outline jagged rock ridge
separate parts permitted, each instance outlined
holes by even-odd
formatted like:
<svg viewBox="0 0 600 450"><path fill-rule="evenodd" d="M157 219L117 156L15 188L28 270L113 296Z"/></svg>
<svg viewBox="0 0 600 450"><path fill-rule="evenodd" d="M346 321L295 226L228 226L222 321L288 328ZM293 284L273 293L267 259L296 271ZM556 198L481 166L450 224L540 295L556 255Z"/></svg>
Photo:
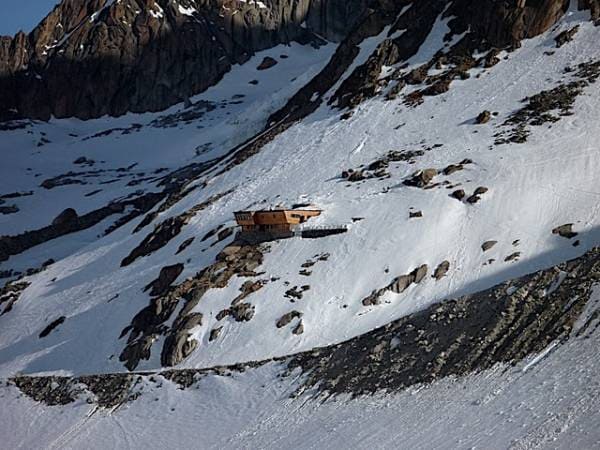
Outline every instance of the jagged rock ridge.
<svg viewBox="0 0 600 450"><path fill-rule="evenodd" d="M266 2L267 8L253 2L192 0L95 0L91 1L63 0L32 33L0 38L0 118L25 117L47 120L50 116L90 118L106 115L121 115L129 111L137 112L158 111L182 101L216 83L233 65L245 62L257 51L295 40L305 44L318 39L302 25L305 21L314 25L316 31L331 39L339 38L352 23L349 13L355 14L352 5L364 2L314 2L315 7L311 9L311 0L274 0Z"/></svg>
<svg viewBox="0 0 600 450"><path fill-rule="evenodd" d="M348 67L348 57L356 54L356 47L365 36L376 34L386 26L392 26L392 30L408 29L400 38L384 42L378 54L378 65L398 62L414 54L430 31L436 18L441 13L453 18L451 25L453 32L459 33L468 29L494 46L507 46L545 31L561 17L570 2L566 0L546 0L534 2L515 0L509 2L428 0L422 2L378 0L271 0L259 4L234 0L147 0L91 1L63 0L32 33L0 38L0 119L26 117L46 120L51 117L77 117L86 119L107 115L119 116L127 112L157 111L187 99L213 85L235 64L243 63L257 51L295 40L304 43L320 41L313 33L335 41L348 37L348 43L340 48L346 56L340 68ZM596 19L600 8L595 0L581 0L580 7L590 9ZM409 7L408 12L396 23L397 13ZM375 73L373 61L362 72ZM360 90L369 89L370 82Z"/></svg>

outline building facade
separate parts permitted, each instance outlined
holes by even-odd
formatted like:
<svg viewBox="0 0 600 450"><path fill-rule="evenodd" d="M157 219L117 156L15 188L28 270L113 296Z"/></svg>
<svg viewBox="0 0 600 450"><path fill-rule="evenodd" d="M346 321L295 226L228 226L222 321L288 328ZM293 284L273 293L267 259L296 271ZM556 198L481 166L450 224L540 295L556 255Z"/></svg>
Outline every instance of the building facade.
<svg viewBox="0 0 600 450"><path fill-rule="evenodd" d="M321 210L287 210L281 209L279 210L247 211L234 212L235 218L243 233L271 233L276 234L293 232L296 227L313 217L320 216Z"/></svg>

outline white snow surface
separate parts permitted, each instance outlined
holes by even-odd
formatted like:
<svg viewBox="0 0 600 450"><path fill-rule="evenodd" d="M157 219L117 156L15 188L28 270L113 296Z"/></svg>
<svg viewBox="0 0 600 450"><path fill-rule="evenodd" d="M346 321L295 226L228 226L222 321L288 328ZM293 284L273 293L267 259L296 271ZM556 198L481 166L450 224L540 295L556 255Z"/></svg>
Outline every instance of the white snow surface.
<svg viewBox="0 0 600 450"><path fill-rule="evenodd" d="M141 290L168 264L186 263L178 282L208 266L228 241L217 244L199 239L220 224L233 224L233 210L308 202L323 209L323 214L310 222L309 226L348 225L348 233L320 240L291 239L271 244L257 279L277 279L246 299L256 307L256 316L249 322L220 321L224 331L216 342L208 343L209 331L218 324L215 316L237 296L244 279L234 278L226 288L209 291L196 308L205 317L194 335L201 345L180 367L205 367L280 356L346 340L442 300L485 289L499 282L553 265L579 255L599 242L598 135L600 84L591 85L576 101L573 114L549 126L534 127L527 144L492 146L497 126L520 105L523 98L570 79L563 67L600 58L597 44L599 30L586 20L588 13L570 12L554 30L528 41L490 70L473 69L469 80L455 81L447 94L429 98L415 109L377 97L362 104L350 119L342 122L339 111L324 106L265 146L259 154L217 178L203 177L208 185L191 193L138 233L131 234L141 218L102 238L102 226L38 246L0 265L0 269L35 267L51 256L58 261L43 272L27 278L31 283L10 313L0 317L0 376L9 376L18 372L79 374L125 370L118 357L126 342L118 336L135 314L148 304L149 296ZM73 170L116 169L138 163L132 170L140 179L161 167L171 169L217 157L260 130L267 117L324 65L334 49L330 45L319 50L295 45L267 50L228 74L220 84L192 100L197 104L204 99L220 105L200 119L171 128L148 127L157 114L134 115L90 121L58 120L2 134L2 192L33 190L35 195L14 200L21 212L0 217L0 233L12 234L45 226L65 207L74 207L80 215L137 190L158 190L152 180L129 187L130 176L121 178L113 171L90 176L86 185L70 185L48 190L39 187L41 180ZM197 215L170 244L122 269L119 262L161 221L232 188L236 190ZM423 190L403 186L400 181L418 169L444 167L470 157L475 163L446 178L470 193L480 185L490 188L477 205L468 205L450 198L446 189ZM392 178L349 184L339 178L342 170L368 164L391 150L415 150L441 143L412 164L392 163ZM437 283L431 278L399 295L387 294L383 305L365 308L360 300L424 263L432 270L445 259L452 263L448 276ZM275 328L276 320L293 309L303 312L304 335L292 335L291 327ZM581 27L573 42L554 50L554 35L578 23ZM553 227L572 222L581 246L551 233ZM161 341L154 343L151 359L140 363L139 370L159 368ZM326 252L330 260L316 263L309 278L298 273L303 263ZM137 122L143 127L126 135L119 132L86 140L82 139L111 128L126 128ZM302 299L292 303L283 295L289 287L311 285ZM489 125L475 126L472 119L485 109L500 113ZM61 315L68 319L46 339L38 339L39 332ZM257 64L268 54L280 63L267 71L256 71ZM81 155L98 161L94 167L79 169L71 162ZM195 235L196 241L181 254L174 254L182 242ZM498 240L497 246L483 254L480 247L486 240ZM363 45L362 61L377 43L371 39ZM423 211L423 219L408 219L411 208ZM503 261L516 250L522 253L518 262ZM37 148L42 132L51 143ZM99 188L103 191L89 198L84 195Z"/></svg>
<svg viewBox="0 0 600 450"><path fill-rule="evenodd" d="M590 85L576 101L572 114L553 124L533 128L527 143L492 146L499 125L523 104L522 99L572 79L563 68L600 58L599 29L573 8L556 27L507 54L493 69L472 69L470 79L453 83L450 91L413 108L377 97L363 103L348 120L339 120L342 112L325 105L269 143L256 155L222 175L200 177L197 188L139 232L132 233L142 217L103 237L103 232L117 217L111 217L90 229L46 242L0 264L0 270L36 268L50 257L57 261L44 271L26 278L30 285L10 312L0 317L0 379L19 374L81 374L125 371L118 357L126 343L118 335L150 300L143 289L166 265L185 263L179 282L207 267L230 240L219 243L201 238L220 224L232 225L234 210L311 202L324 212L308 226L348 225L347 234L314 240L292 239L271 243L256 280L273 280L245 300L257 309L252 321L215 320L218 312L229 306L245 279L235 277L226 288L210 290L196 306L204 321L193 333L200 346L179 367L197 368L271 358L344 341L440 301L480 290L578 256L600 243L599 130L600 83ZM288 397L302 379L277 377L282 367L274 363L233 376L207 376L186 391L157 375L158 384L144 377L139 398L112 411L98 410L83 399L67 407L49 407L33 402L11 385L0 386L0 447L9 449L196 448L441 448L588 449L600 447L598 331L588 336L553 345L513 367L504 366L459 379L447 379L401 392L354 399L314 399L309 392L294 400ZM85 121L53 120L20 130L0 132L0 194L33 191L33 195L5 200L20 209L16 214L0 215L0 234L12 235L48 225L64 208L73 207L81 215L138 191L158 191L156 171L218 158L265 127L267 118L326 64L334 49L333 44L317 49L295 45L263 51L244 65L233 68L218 85L191 100L197 107L207 101L213 106L202 117L164 129L150 126L156 118L185 110L180 104L164 112ZM157 224L233 187L234 191L195 216L168 245L122 269L119 264ZM401 181L418 169L447 167L468 157L475 162L464 170L435 181L449 180L470 194L480 185L490 190L473 206L451 199L446 188L423 190L403 186ZM350 184L340 179L341 170L368 164L392 150L416 150L437 145L413 163L391 163L391 178ZM383 305L364 307L361 299L424 263L432 270L445 259L452 265L447 277L437 282L430 278L400 294L387 294ZM412 64L423 62L445 44L439 39L447 24L440 20ZM43 189L41 181L70 172L88 171L85 184ZM304 334L292 335L292 325L277 329L276 320L293 309L303 312ZM160 339L137 370L160 370ZM386 34L364 41L359 56L346 75L367 58ZM553 36L577 24L581 26L573 41L556 50ZM573 222L580 245L551 233L553 227ZM292 303L283 295L289 287L311 285L302 298ZM309 277L298 274L303 263L325 253L331 257L315 264ZM41 330L62 315L67 320L43 340L38 337ZM474 118L485 109L499 113L486 125L474 125ZM600 304L597 287L578 329ZM264 72L255 69L266 55L277 59L278 65ZM96 161L90 168L72 164L82 156ZM190 236L197 239L180 255L174 253ZM207 341L214 326L224 327L217 341ZM480 245L491 239L499 243L484 254ZM408 219L411 210L422 210L423 219ZM518 261L505 262L506 256L521 251Z"/></svg>
<svg viewBox="0 0 600 450"><path fill-rule="evenodd" d="M524 361L515 367L499 365L485 372L459 379L447 379L428 385L415 386L403 392L350 399L343 397L325 399L306 394L294 399L289 398L300 379L276 377L281 367L273 364L231 376L207 376L185 390L157 375L154 382L145 377L138 385L140 397L113 410L103 410L86 403L84 398L66 407L43 406L24 396L13 386L0 387L0 430L11 430L3 433L2 448L13 449L199 448L206 449L275 449L284 447L302 449L388 449L392 448L413 449L591 449L600 447L597 425L600 420L600 381L597 376L600 364L596 355L599 342L597 332L589 339L575 339L550 351L541 359Z"/></svg>

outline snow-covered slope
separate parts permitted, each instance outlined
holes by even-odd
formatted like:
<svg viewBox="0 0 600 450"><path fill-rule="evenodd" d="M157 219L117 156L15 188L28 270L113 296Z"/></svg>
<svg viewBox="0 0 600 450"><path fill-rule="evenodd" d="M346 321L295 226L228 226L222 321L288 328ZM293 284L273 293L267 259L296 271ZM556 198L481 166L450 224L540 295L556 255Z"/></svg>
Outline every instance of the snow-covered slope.
<svg viewBox="0 0 600 450"><path fill-rule="evenodd" d="M85 232L80 239L92 242L67 257L73 248L71 235L62 237L9 259L1 267L24 269L49 259L61 259L33 278L11 313L2 317L1 373L63 371L73 374L123 370L118 357L125 344L118 336L150 299L142 288L156 278L162 267L184 262L185 268L177 280L184 281L212 263L224 244L200 239L220 224L232 225L234 211L250 207L312 203L325 211L313 225L348 225L348 233L320 240L292 239L270 244L256 280L270 281L247 300L256 308L255 318L245 324L216 318L238 294L245 278L234 277L226 288L209 290L195 309L205 317L192 333L201 345L181 366L200 367L279 356L351 338L434 302L483 289L500 281L546 267L580 254L598 242L598 202L595 124L600 115L595 105L600 86L592 83L575 102L573 113L545 126L533 127L527 143L496 145L494 135L510 127L501 125L528 97L576 78L563 69L598 58L595 40L598 30L581 13L572 12L551 32L526 42L491 69L473 69L469 80L456 82L447 94L429 98L416 108L377 97L360 105L349 120L340 120L340 112L325 106L272 141L255 156L219 176L209 174L196 180L207 185L190 193L137 233L131 233L140 219L96 240L97 229ZM132 178L117 178L110 172L85 179L86 185L69 185L47 190L35 186L39 181L67 172L71 161L81 156L105 163L112 170L135 163L141 173L214 158L234 144L229 127L238 125L237 142L252 134L256 110L274 108L271 99L261 106L244 100L230 110L218 108L192 124L163 129L144 127L125 136L121 132L88 140L92 127L108 128L107 120L87 122L57 121L7 133L2 140L14 149L3 168L7 191L35 190L34 195L16 203L22 212L2 217L5 234L47 225L66 205L83 214L126 192L123 188ZM182 213L214 196L234 190L191 219L180 234L154 253L122 268L120 263L159 222ZM448 176L441 174L434 181L447 181L471 195L480 185L489 189L475 205L454 199L446 185L424 190L402 184L417 169L444 168L467 158L474 162ZM450 261L449 275L439 281L430 278L400 294L387 293L383 304L365 307L360 300L424 263L432 270L445 260ZM424 151L411 162L391 163L388 178L351 183L340 178L341 171L371 164L391 151ZM259 83L257 89L297 77L294 66L303 71L304 58L326 58L327 50L299 49L300 55L282 61L276 78ZM201 98L226 100L238 92L250 95L247 80L254 65L246 65L222 84ZM288 327L277 329L276 320L293 309L302 313L305 333L298 337ZM573 42L555 50L554 35L579 23L581 28ZM573 222L579 245L552 233L554 227ZM48 324L62 315L67 318L57 331L43 340L37 336ZM149 360L141 362L138 369L158 368L161 342L156 342ZM486 125L476 125L473 118L486 109L499 113ZM301 275L302 264L324 253L330 257L312 266L310 276ZM145 116L110 121L112 128L150 121ZM285 292L294 287L310 286L300 300L285 298ZM365 42L355 64L369 55L380 37ZM52 143L27 150L43 131ZM224 325L220 339L209 344L210 330ZM192 237L198 238L183 253L176 254L180 244ZM491 240L499 242L490 250L482 253L481 244ZM441 44L442 29L426 46ZM408 218L411 210L422 210L423 218ZM206 146L210 151L195 157L195 148ZM100 187L99 196L84 197ZM504 260L519 251L518 259ZM22 169L32 167L30 176Z"/></svg>
<svg viewBox="0 0 600 450"><path fill-rule="evenodd" d="M36 448L163 448L171 446L212 449L269 448L377 448L444 449L448 448L581 449L597 448L600 443L596 427L600 418L598 410L598 359L595 355L599 342L596 334L593 339L578 339L551 352L543 358L533 358L513 367L499 366L490 371L460 379L446 379L431 385L414 387L403 392L351 399L343 397L324 402L317 398L289 399L295 380L277 377L280 369L275 363L247 373L230 376L209 375L187 389L162 378L141 381L137 387L145 392L136 400L113 410L102 410L81 400L67 408L41 405L24 396L14 387L0 388L0 418L4 428L13 430L4 437L5 448L23 449Z"/></svg>
<svg viewBox="0 0 600 450"><path fill-rule="evenodd" d="M600 243L599 141L600 51L597 45L600 29L574 3L555 27L513 49L500 51L494 64L483 64L487 51L473 55L483 61L439 95L419 95L432 85L415 81L394 97L389 84L351 111L335 108L335 91L387 40L390 27L360 43L360 51L335 85L310 101L323 100L318 108L292 124L267 123L269 117L328 64L335 45L276 47L233 69L218 85L192 99L193 105L180 105L162 113L82 121L19 122L0 132L2 195L17 192L27 195L2 197L2 206L15 206L0 217L0 234L14 236L33 229L36 240L65 208L74 208L79 217L116 203L154 193L161 199L115 230L110 226L133 211L130 204L84 228L18 251L9 249L0 269L18 293L0 303L0 377L39 374L75 375L164 370L164 365L197 369L271 359L343 342L444 301L476 292L580 256ZM41 425L35 435L13 434L8 446L78 448L92 441L97 448L144 445L132 437L142 426L157 430L167 414L169 432L196 446L198 437L186 429L192 424L206 430L205 447L334 447L347 438L349 447L405 445L409 447L594 447L599 438L589 427L599 418L592 405L598 394L594 353L598 336L591 337L568 340L546 359L533 356L517 365L390 395L324 404L286 397L300 382L290 377L280 379L283 363L273 362L231 377L209 376L184 392L165 380L159 388L146 378L141 399L113 413L97 413L83 400L68 409L35 406L11 385L2 390L1 422L11 427L10 409ZM241 260L231 228L236 210L314 205L324 212L306 227L346 227L348 232L318 239L291 238L254 246L252 260ZM450 20L440 15L419 52L407 61L382 69L380 78L417 68L458 43L463 35L447 40ZM443 75L448 68L442 62L426 70L429 76ZM279 64L264 71L256 68L269 55ZM165 278L173 288L147 289L153 281ZM163 445L154 432L144 436L151 448ZM556 37L571 30L570 39L557 47ZM23 272L43 266L44 270L22 277ZM244 304L242 319L231 310ZM223 250L235 256L225 261Z"/></svg>

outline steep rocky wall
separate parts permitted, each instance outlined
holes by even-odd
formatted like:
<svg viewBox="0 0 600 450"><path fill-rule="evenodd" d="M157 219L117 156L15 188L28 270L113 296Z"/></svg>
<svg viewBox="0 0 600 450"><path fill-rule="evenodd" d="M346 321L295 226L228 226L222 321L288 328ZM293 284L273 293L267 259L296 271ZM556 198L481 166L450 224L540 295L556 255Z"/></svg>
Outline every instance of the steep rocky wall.
<svg viewBox="0 0 600 450"><path fill-rule="evenodd" d="M368 6L374 2L370 0L312 0L307 20L307 25L316 32L330 40L337 41L343 40L351 29L363 18Z"/></svg>
<svg viewBox="0 0 600 450"><path fill-rule="evenodd" d="M13 38L3 37L0 42L0 119L21 116L43 119L74 116L85 119L105 115L120 115L129 111L140 112L161 110L204 90L219 81L232 65L245 62L254 52L296 40L308 43L312 34L301 26L308 14L310 0L267 0L268 9L251 3L234 0L125 0L113 3L106 0L79 1L65 0L28 36L21 33Z"/></svg>
<svg viewBox="0 0 600 450"><path fill-rule="evenodd" d="M256 3L233 0L125 0L118 2L107 0L63 0L32 33L0 38L0 120L23 117L47 120L51 116L89 118L133 112L159 111L201 92L218 82L233 65L243 63L257 51L293 41L308 43L316 39L314 33L332 41L352 40L352 49L357 47L356 37L349 36L366 22L373 22L374 14L384 18L379 25L391 25L387 18L402 11L412 1L370 0L264 0L265 8ZM414 3L400 21L391 28L408 30L381 54L388 64L413 55L426 37L441 11L453 19L450 24L454 32L470 30L492 46L503 47L517 44L521 39L534 36L548 29L563 15L569 4L569 0L512 0L500 2L493 0L424 0ZM370 90L368 74L377 71L362 67L363 73L348 86L353 89L367 83L366 95ZM579 0L580 8L589 8L596 19L600 13L599 0ZM378 63L370 61L372 68L377 68Z"/></svg>
<svg viewBox="0 0 600 450"><path fill-rule="evenodd" d="M512 0L499 2L494 0L457 0L451 7L449 15L456 15L458 20L486 39L493 45L497 47L507 46L526 38L534 37L546 31L560 19L570 5L570 0Z"/></svg>

